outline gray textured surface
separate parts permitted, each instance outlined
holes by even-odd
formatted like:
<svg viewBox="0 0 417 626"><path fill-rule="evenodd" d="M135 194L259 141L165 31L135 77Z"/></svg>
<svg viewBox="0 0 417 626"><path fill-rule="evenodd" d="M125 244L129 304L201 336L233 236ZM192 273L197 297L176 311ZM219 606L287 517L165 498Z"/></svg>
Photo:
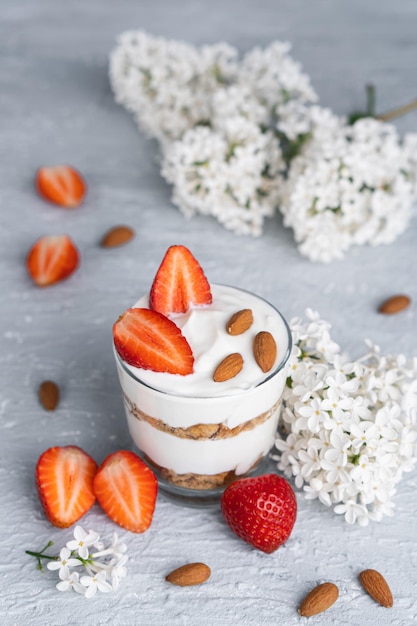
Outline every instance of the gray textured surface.
<svg viewBox="0 0 417 626"><path fill-rule="evenodd" d="M129 114L114 103L107 80L107 56L119 32L129 28L143 28L154 34L201 43L226 40L243 51L276 38L292 40L294 56L302 62L323 102L342 114L363 105L365 82L376 83L380 111L416 98L417 6L414 0L396 2L323 0L211 0L112 1L2 0L0 7L0 288L2 295L0 369L1 380L0 427L1 439L0 484L1 501L0 620L3 626L73 625L162 625L302 624L295 609L302 596L318 581L333 580L342 592L338 604L313 622L328 625L386 624L408 626L417 622L416 473L407 476L396 495L397 516L364 529L350 527L323 507L299 497L299 517L290 542L271 556L257 552L230 534L217 511L182 509L159 498L152 527L144 536L121 532L130 549L129 575L118 592L86 601L75 594L59 594L54 588L51 574L41 575L23 549L41 548L51 537L60 547L72 533L52 528L45 520L34 490L33 471L40 453L51 445L78 444L101 462L108 453L130 445L111 350L111 326L117 315L149 287L151 278L168 244L182 242L196 252L210 280L244 286L271 300L289 319L311 305L333 324L334 339L355 356L362 351L362 339L369 336L387 351L417 355L416 304L400 317L384 318L376 314L376 305L392 291L409 293L416 303L416 221L393 246L360 249L331 266L313 265L299 256L290 232L282 229L279 218L269 222L266 235L258 240L235 236L202 216L187 223L169 201L170 191L159 176L156 146L138 133ZM44 290L34 287L25 273L24 257L37 236L67 232L76 240L82 255L82 267L69 281ZM38 165L71 162L85 174L90 189L87 201L80 210L66 211L43 203L33 191L33 176ZM363 567L374 567L386 573L396 600L393 610L382 609L360 590L356 576ZM199 588L173 588L163 581L167 572L185 561L205 560L214 570L210 582ZM137 236L127 247L105 251L97 245L103 233L115 223L127 223L136 229ZM46 377L58 381L63 396L57 412L48 415L37 402L37 386ZM96 506L83 523L108 538L115 527ZM417 129L416 112L398 122L400 131Z"/></svg>

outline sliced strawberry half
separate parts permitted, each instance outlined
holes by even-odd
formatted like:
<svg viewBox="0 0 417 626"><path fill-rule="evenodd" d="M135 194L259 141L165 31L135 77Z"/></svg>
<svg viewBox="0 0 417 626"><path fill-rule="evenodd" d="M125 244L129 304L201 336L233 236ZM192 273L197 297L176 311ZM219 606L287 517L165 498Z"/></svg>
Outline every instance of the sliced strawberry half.
<svg viewBox="0 0 417 626"><path fill-rule="evenodd" d="M145 369L174 374L187 375L193 372L194 358L189 344L176 324L160 313L146 308L130 308L120 317L113 327L113 335L115 348L122 359L131 365Z"/></svg>
<svg viewBox="0 0 417 626"><path fill-rule="evenodd" d="M98 502L105 512L115 523L132 532L141 533L147 530L152 522L158 488L157 480L153 472L137 455L130 451L122 450L108 456L101 465L94 479L94 489Z"/></svg>
<svg viewBox="0 0 417 626"><path fill-rule="evenodd" d="M98 467L95 461L79 447L73 446L60 447L56 446L48 449L39 458L36 468L36 484L41 502L48 520L55 526L65 528L70 526L80 519L93 505L96 499L93 488L93 479L97 471Z"/></svg>
<svg viewBox="0 0 417 626"><path fill-rule="evenodd" d="M45 236L41 238L33 245L28 254L26 261L26 267L32 279L38 286L43 287L51 285L66 278L72 274L79 265L79 253L74 243L68 235L57 235L55 236Z"/></svg>
<svg viewBox="0 0 417 626"><path fill-rule="evenodd" d="M74 208L79 206L86 195L87 187L82 175L74 168L68 165L59 165L48 167L40 167L36 174L35 184L39 194L43 199L66 208Z"/></svg>
<svg viewBox="0 0 417 626"><path fill-rule="evenodd" d="M200 265L187 247L180 245L174 245L168 249L157 272L150 291L150 308L164 314L185 312L193 305L209 305L213 301L209 283Z"/></svg>

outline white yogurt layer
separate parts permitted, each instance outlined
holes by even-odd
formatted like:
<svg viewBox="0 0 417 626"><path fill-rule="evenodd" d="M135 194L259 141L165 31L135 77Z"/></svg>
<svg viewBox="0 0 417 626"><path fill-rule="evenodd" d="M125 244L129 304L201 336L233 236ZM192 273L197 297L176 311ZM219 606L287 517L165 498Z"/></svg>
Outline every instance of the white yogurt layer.
<svg viewBox="0 0 417 626"><path fill-rule="evenodd" d="M195 397L214 397L240 393L256 386L268 377L287 358L289 347L288 330L281 316L276 309L264 300L248 292L224 285L211 285L213 301L209 306L192 308L184 314L177 314L169 316L182 331L192 350L194 357L194 372L186 376L150 371L124 364L134 377L157 390L180 396ZM277 345L277 357L273 367L266 375L256 363L253 353L253 340L259 331L269 331L273 336ZM240 353L245 361L241 372L236 377L220 383L213 380L213 373L220 362L228 355L236 352ZM252 326L241 335L233 336L227 333L226 326L231 316L238 311L245 308L252 310L254 319ZM133 306L147 308L149 299L146 294Z"/></svg>

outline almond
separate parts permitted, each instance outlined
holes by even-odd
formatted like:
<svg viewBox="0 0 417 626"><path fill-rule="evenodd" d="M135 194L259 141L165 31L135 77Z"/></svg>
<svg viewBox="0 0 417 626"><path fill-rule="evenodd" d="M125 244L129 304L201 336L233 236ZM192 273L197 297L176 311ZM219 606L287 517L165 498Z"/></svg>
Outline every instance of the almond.
<svg viewBox="0 0 417 626"><path fill-rule="evenodd" d="M377 571L373 569L366 569L359 574L359 578L362 585L366 592L375 600L383 606L388 608L393 606L393 596L388 584L383 576Z"/></svg>
<svg viewBox="0 0 417 626"><path fill-rule="evenodd" d="M270 332L262 331L255 336L253 349L255 360L264 373L268 372L274 365L277 353L277 348L276 343Z"/></svg>
<svg viewBox="0 0 417 626"><path fill-rule="evenodd" d="M249 329L253 322L253 314L251 309L244 309L239 311L232 315L226 326L227 332L231 335L238 335L243 333Z"/></svg>
<svg viewBox="0 0 417 626"><path fill-rule="evenodd" d="M338 598L339 592L338 588L334 583L326 582L317 586L309 592L300 605L298 611L301 616L308 617L318 614L326 610L334 604Z"/></svg>
<svg viewBox="0 0 417 626"><path fill-rule="evenodd" d="M209 567L203 563L196 562L194 563L186 564L176 569L166 576L166 581L179 586L188 586L201 584L207 581L211 574L211 571Z"/></svg>
<svg viewBox="0 0 417 626"><path fill-rule="evenodd" d="M47 380L42 382L39 388L38 395L39 393L39 399L43 407L48 411L54 411L59 401L59 389L56 383L49 380Z"/></svg>
<svg viewBox="0 0 417 626"><path fill-rule="evenodd" d="M122 225L118 226L115 226L106 233L101 241L101 246L106 248L110 248L119 246L125 244L133 238L135 233L130 227Z"/></svg>
<svg viewBox="0 0 417 626"><path fill-rule="evenodd" d="M243 364L243 360L242 356L238 353L232 353L225 357L217 367L213 375L213 380L216 382L223 382L230 379L234 377L242 370Z"/></svg>
<svg viewBox="0 0 417 626"><path fill-rule="evenodd" d="M406 295L402 294L398 294L391 297L383 302L380 306L378 310L380 313L387 314L395 314L400 312L405 309L410 305L411 301L410 297Z"/></svg>

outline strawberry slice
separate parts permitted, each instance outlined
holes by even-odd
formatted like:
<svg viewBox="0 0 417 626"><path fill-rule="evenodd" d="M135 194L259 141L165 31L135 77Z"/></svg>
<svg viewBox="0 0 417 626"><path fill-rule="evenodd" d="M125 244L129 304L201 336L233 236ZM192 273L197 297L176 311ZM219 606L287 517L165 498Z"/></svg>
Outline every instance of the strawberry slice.
<svg viewBox="0 0 417 626"><path fill-rule="evenodd" d="M57 446L48 449L39 458L36 468L36 484L41 502L48 520L55 526L63 528L69 527L80 519L93 505L95 501L93 486L93 479L97 471L98 467L95 461L79 447L73 446L61 447Z"/></svg>
<svg viewBox="0 0 417 626"><path fill-rule="evenodd" d="M210 286L200 265L187 247L180 245L174 245L168 249L156 274L150 292L150 308L164 314L185 312L193 305L209 305L212 301L212 296Z"/></svg>
<svg viewBox="0 0 417 626"><path fill-rule="evenodd" d="M65 235L58 235L56 236L45 236L41 238L33 245L28 254L26 261L26 267L32 279L38 286L43 287L51 285L66 278L72 274L78 266L79 262L79 254L75 245L69 236Z"/></svg>
<svg viewBox="0 0 417 626"><path fill-rule="evenodd" d="M49 167L42 167L36 172L35 183L38 192L43 199L66 208L74 208L79 206L84 199L87 189L86 184L81 174L73 167L66 165L60 165Z"/></svg>
<svg viewBox="0 0 417 626"><path fill-rule="evenodd" d="M101 465L94 479L94 489L98 502L105 512L115 523L132 532L141 533L148 529L152 521L158 489L157 479L149 467L132 451L122 450L109 455Z"/></svg>
<svg viewBox="0 0 417 626"><path fill-rule="evenodd" d="M129 308L116 322L113 327L113 335L115 348L121 358L131 365L149 370L174 374L187 375L193 372L194 358L189 344L176 324L160 313L146 308Z"/></svg>

